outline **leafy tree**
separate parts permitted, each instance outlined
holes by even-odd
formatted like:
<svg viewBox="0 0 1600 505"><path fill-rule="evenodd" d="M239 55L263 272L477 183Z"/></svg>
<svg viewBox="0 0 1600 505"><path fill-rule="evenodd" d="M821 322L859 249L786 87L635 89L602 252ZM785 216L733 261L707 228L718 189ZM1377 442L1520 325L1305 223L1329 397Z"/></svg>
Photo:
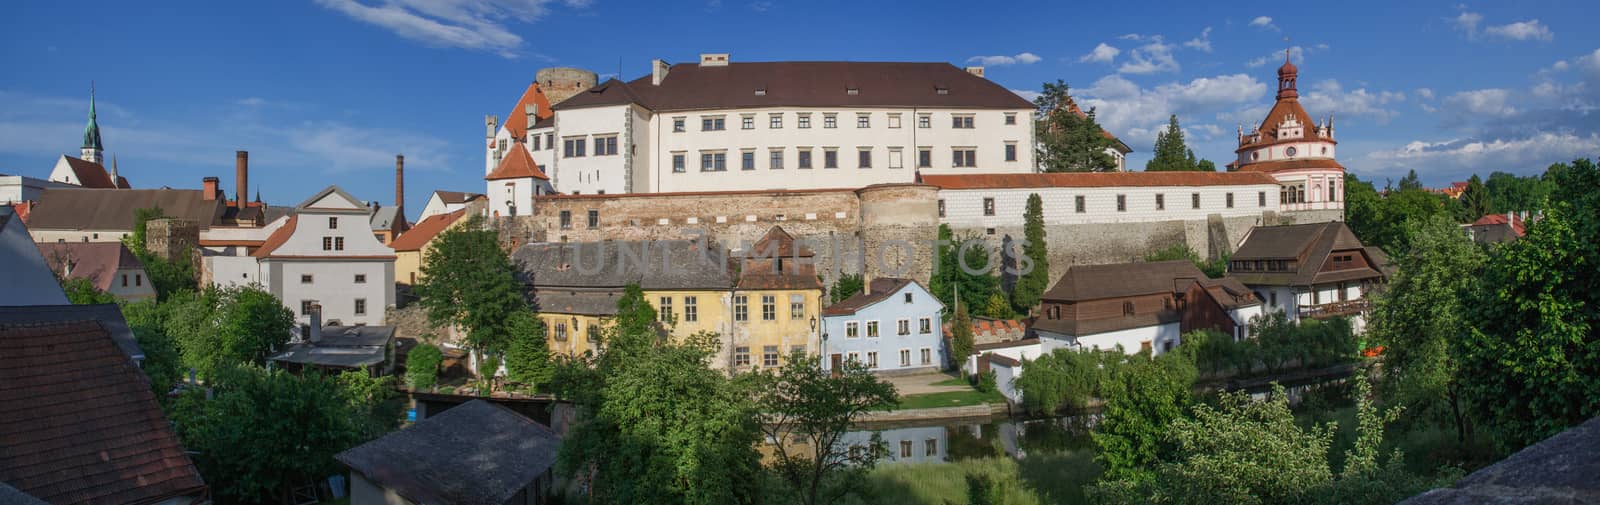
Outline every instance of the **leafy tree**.
<svg viewBox="0 0 1600 505"><path fill-rule="evenodd" d="M1407 175L1401 179L1398 185L1398 189L1401 191L1414 190L1425 190L1417 174L1414 169L1408 171Z"/></svg>
<svg viewBox="0 0 1600 505"><path fill-rule="evenodd" d="M1475 174L1470 177L1467 186L1461 194L1458 200L1461 204L1463 213L1457 216L1457 221L1467 223L1473 222L1490 212L1492 205L1491 198L1486 187L1480 178Z"/></svg>
<svg viewBox="0 0 1600 505"><path fill-rule="evenodd" d="M965 373L964 367L968 358L975 350L975 338L973 333L972 322L965 305L958 305L951 323L951 335L950 339L951 357L957 369Z"/></svg>
<svg viewBox="0 0 1600 505"><path fill-rule="evenodd" d="M1406 406L1411 412L1437 420L1449 420L1457 430L1457 441L1464 441L1468 430L1460 382L1459 350L1455 347L1461 328L1468 326L1469 314L1476 310L1469 298L1485 261L1485 254L1450 220L1438 215L1430 220L1409 222L1406 227L1410 248L1407 254L1395 259L1400 270L1377 295L1368 335L1378 344L1385 346L1382 389L1385 397Z"/></svg>
<svg viewBox="0 0 1600 505"><path fill-rule="evenodd" d="M1490 213L1505 213L1509 212L1536 211L1543 208L1553 188L1553 176L1533 176L1521 177L1505 172L1492 172L1485 184L1490 205ZM1561 167L1564 165L1557 164L1552 167Z"/></svg>
<svg viewBox="0 0 1600 505"><path fill-rule="evenodd" d="M183 368L180 362L180 354L174 339L167 334L164 326L167 315L165 306L152 300L121 305L121 311L145 357L140 367L151 380L152 390L157 393L157 398L165 400L167 392L171 391L174 385L183 380Z"/></svg>
<svg viewBox="0 0 1600 505"><path fill-rule="evenodd" d="M181 292L163 303L170 305L163 320L163 330L177 342L183 365L208 378L228 367L241 364L264 365L268 352L287 343L294 325L293 314L273 295L256 287L234 287L224 288L210 287L201 292Z"/></svg>
<svg viewBox="0 0 1600 505"><path fill-rule="evenodd" d="M1010 303L1000 291L993 292L985 304L984 313L984 317L995 319L1012 319L1018 316Z"/></svg>
<svg viewBox="0 0 1600 505"><path fill-rule="evenodd" d="M1028 198L1024 215L1024 234L1025 242L1022 247L1023 255L1029 265L1018 266L1028 270L1019 277L1012 293L1012 304L1018 312L1025 314L1031 313L1050 284L1049 263L1046 232L1043 220L1042 198L1036 193L1032 193Z"/></svg>
<svg viewBox="0 0 1600 505"><path fill-rule="evenodd" d="M1001 501L996 484L993 478L985 473L967 473L965 477L968 491L968 505L999 505Z"/></svg>
<svg viewBox="0 0 1600 505"><path fill-rule="evenodd" d="M1412 220L1426 220L1437 215L1449 215L1441 197L1420 188L1409 188L1410 183L1403 183L1401 189L1382 194L1373 190L1371 184L1361 181L1353 175L1346 175L1346 223L1365 245L1381 247L1392 256L1404 254L1406 246L1404 224Z"/></svg>
<svg viewBox="0 0 1600 505"><path fill-rule="evenodd" d="M1600 249L1600 195L1593 189L1600 186L1600 172L1590 160L1581 160L1549 170L1555 190L1545 217L1530 224L1525 237L1495 249L1484 267L1479 291L1472 299L1471 333L1459 338L1463 349L1460 369L1472 371L1460 377L1463 389L1476 411L1498 431L1498 440L1514 449L1535 442L1600 413L1600 352L1600 280Z"/></svg>
<svg viewBox="0 0 1600 505"><path fill-rule="evenodd" d="M84 278L72 278L61 281L62 288L70 303L81 305L115 303L116 298L108 293L99 290L92 282Z"/></svg>
<svg viewBox="0 0 1600 505"><path fill-rule="evenodd" d="M1185 145L1185 136L1180 126L1176 115L1170 115L1169 124L1165 131L1159 132L1153 150L1153 158L1146 164L1146 171L1194 171L1203 170L1209 167L1210 171L1215 171L1215 164L1207 160L1197 160L1192 150Z"/></svg>
<svg viewBox="0 0 1600 505"><path fill-rule="evenodd" d="M865 365L852 361L843 364L841 370L823 371L819 358L798 352L791 355L783 366L776 370L763 370L745 377L755 396L755 408L764 415L761 430L766 439L780 441L773 445L773 468L790 493L806 505L834 503L859 489L866 475L888 450L880 439L873 439L866 449L848 447L843 437L852 430L852 424L874 409L896 405L898 396L893 385L878 379ZM804 444L792 445L784 441L804 440Z"/></svg>
<svg viewBox="0 0 1600 505"><path fill-rule="evenodd" d="M1149 253L1143 258L1147 262L1182 260L1189 260L1200 270L1210 278L1220 278L1226 274L1227 259L1228 255L1224 254L1215 260L1208 261L1202 258L1191 248L1186 244L1178 243Z"/></svg>
<svg viewBox="0 0 1600 505"><path fill-rule="evenodd" d="M864 288L864 282L863 277L859 274L842 274L833 284L828 291L828 295L830 300L830 304L839 302L851 296L862 292Z"/></svg>
<svg viewBox="0 0 1600 505"><path fill-rule="evenodd" d="M955 306L954 299L955 283L957 266L952 232L948 224L940 224L937 233L937 246L934 251L933 266L930 276L929 289L948 309ZM947 314L953 313L947 310Z"/></svg>
<svg viewBox="0 0 1600 505"><path fill-rule="evenodd" d="M640 287L636 282L625 286L623 295L618 299L618 311L605 337L605 343L617 358L626 354L642 352L660 341L662 336L657 321L658 313L646 300Z"/></svg>
<svg viewBox="0 0 1600 505"><path fill-rule="evenodd" d="M1381 228L1388 223L1384 222L1382 197L1371 182L1362 180L1354 174L1347 173L1344 178L1344 195L1346 222L1356 236L1369 246L1380 246L1377 240L1382 234Z"/></svg>
<svg viewBox="0 0 1600 505"><path fill-rule="evenodd" d="M1070 96L1069 87L1063 80L1055 83L1044 83L1041 95L1034 100L1038 109L1035 130L1038 146L1039 164L1044 172L1066 172L1109 171L1117 169L1115 158L1106 151L1114 145L1096 122L1094 109L1082 115Z"/></svg>
<svg viewBox="0 0 1600 505"><path fill-rule="evenodd" d="M1053 414L1063 409L1082 411L1097 393L1100 382L1101 365L1110 354L1105 352L1058 349L1024 365L1026 372L1014 379L1013 385L1023 396L1022 406L1030 413L1045 415Z"/></svg>
<svg viewBox="0 0 1600 505"><path fill-rule="evenodd" d="M549 382L553 371L550 354L547 345L545 324L529 311L513 313L511 322L512 338L506 357L506 367L509 380L526 386L529 390L536 391L543 389Z"/></svg>
<svg viewBox="0 0 1600 505"><path fill-rule="evenodd" d="M438 369L443 360L443 356L439 348L431 344L422 343L411 349L407 354L406 367L406 380L411 389L419 391L424 390L430 390L437 383Z"/></svg>
<svg viewBox="0 0 1600 505"><path fill-rule="evenodd" d="M1192 362L1186 364L1183 356L1174 353L1151 360L1147 352L1133 357L1122 370L1101 385L1105 403L1101 422L1092 436L1098 448L1096 459L1103 465L1108 478L1141 480L1146 467L1158 463L1171 447L1164 447L1162 439L1169 423L1182 418L1186 407L1191 401L1191 392L1196 376Z"/></svg>
<svg viewBox="0 0 1600 505"><path fill-rule="evenodd" d="M522 285L515 276L515 267L499 244L497 233L482 226L481 217L473 216L464 225L452 228L440 234L421 268L422 275L414 289L432 324L452 326L462 330L466 345L479 352L492 355L503 355L512 338L511 315L528 310L528 304L522 292Z"/></svg>
<svg viewBox="0 0 1600 505"><path fill-rule="evenodd" d="M333 376L336 380L344 398L353 415L360 440L369 440L377 438L399 427L404 406L399 399L395 388L396 378L392 376L374 376L363 370L348 370Z"/></svg>
<svg viewBox="0 0 1600 505"><path fill-rule="evenodd" d="M958 290L961 303L973 307L985 307L993 294L998 290L1000 278L991 274L1000 267L992 259L988 242L974 235L967 235L954 247L955 253L959 260L953 271L955 286Z"/></svg>

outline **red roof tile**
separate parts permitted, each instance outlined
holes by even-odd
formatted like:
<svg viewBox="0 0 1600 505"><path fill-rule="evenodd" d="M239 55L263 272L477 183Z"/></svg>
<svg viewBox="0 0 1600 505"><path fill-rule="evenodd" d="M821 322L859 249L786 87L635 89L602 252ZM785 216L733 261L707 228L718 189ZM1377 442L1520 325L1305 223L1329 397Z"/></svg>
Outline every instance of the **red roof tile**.
<svg viewBox="0 0 1600 505"><path fill-rule="evenodd" d="M504 126L513 138L520 138L524 136L528 127L526 111L527 105L534 105L536 109L535 114L536 120L543 120L553 116L550 102L537 82L532 82L528 87L504 122Z"/></svg>
<svg viewBox="0 0 1600 505"><path fill-rule="evenodd" d="M69 271L68 277L88 280L99 290L105 292L111 288L118 268L143 269L142 263L120 242L66 242L62 243L41 243L37 245L52 271L59 275L64 271ZM63 263L70 265L65 269Z"/></svg>
<svg viewBox="0 0 1600 505"><path fill-rule="evenodd" d="M395 251L418 251L440 233L466 215L466 209L461 209L450 213L431 216L418 223L409 230L395 239L390 245Z"/></svg>
<svg viewBox="0 0 1600 505"><path fill-rule="evenodd" d="M100 163L90 162L82 159L69 156L64 156L69 166L73 171L77 180L77 184L86 188L109 189L126 189L130 187L126 179L120 176L114 185L108 172Z"/></svg>
<svg viewBox="0 0 1600 505"><path fill-rule="evenodd" d="M272 233L265 241L260 248L250 255L257 258L265 258L271 256L274 251L285 243L292 235L297 224L298 215L292 215L283 225Z"/></svg>
<svg viewBox="0 0 1600 505"><path fill-rule="evenodd" d="M495 170L485 176L485 180L496 180L520 178L534 178L542 180L549 180L548 176L543 172L527 151L523 144L514 142L510 149Z"/></svg>
<svg viewBox="0 0 1600 505"><path fill-rule="evenodd" d="M1325 159L1293 159L1259 162L1246 164L1238 168L1238 173L1247 173L1251 172L1266 173L1304 169L1331 169L1346 170L1336 160L1323 158Z"/></svg>
<svg viewBox="0 0 1600 505"><path fill-rule="evenodd" d="M1266 174L1239 172L1106 172L1102 173L982 174L954 175L922 175L922 182L947 190L1061 187L1142 187L1276 184L1276 180Z"/></svg>
<svg viewBox="0 0 1600 505"><path fill-rule="evenodd" d="M1525 235L1525 230L1523 220L1519 217L1514 215L1500 214L1489 214L1480 218L1472 223L1473 226L1492 225L1505 225L1509 224L1519 238Z"/></svg>
<svg viewBox="0 0 1600 505"><path fill-rule="evenodd" d="M162 412L143 373L128 358L99 323L90 320L42 325L0 325L0 455L0 481L51 503L156 503L170 498L202 495L205 485Z"/></svg>

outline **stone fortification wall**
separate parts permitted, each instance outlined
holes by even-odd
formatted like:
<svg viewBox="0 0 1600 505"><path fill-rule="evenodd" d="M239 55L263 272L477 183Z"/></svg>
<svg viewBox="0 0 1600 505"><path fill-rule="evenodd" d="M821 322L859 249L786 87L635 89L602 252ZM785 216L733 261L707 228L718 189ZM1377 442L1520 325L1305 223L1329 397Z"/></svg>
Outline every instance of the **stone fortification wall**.
<svg viewBox="0 0 1600 505"><path fill-rule="evenodd" d="M575 95L596 85L597 81L597 73L579 68L561 67L542 68L536 72L536 78L542 90L552 105L557 104Z"/></svg>

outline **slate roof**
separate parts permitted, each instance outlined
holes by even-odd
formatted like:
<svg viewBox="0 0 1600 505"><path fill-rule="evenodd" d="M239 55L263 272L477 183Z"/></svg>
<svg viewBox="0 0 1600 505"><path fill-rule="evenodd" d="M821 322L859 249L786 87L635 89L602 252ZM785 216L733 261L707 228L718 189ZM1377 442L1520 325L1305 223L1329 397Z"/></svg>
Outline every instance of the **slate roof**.
<svg viewBox="0 0 1600 505"><path fill-rule="evenodd" d="M206 200L203 190L163 189L45 189L41 194L38 205L32 209L28 223L32 229L75 230L133 230L136 210L160 207L166 216L194 222L202 229L218 224L225 211L224 202L218 199Z"/></svg>
<svg viewBox="0 0 1600 505"><path fill-rule="evenodd" d="M522 246L512 253L512 259L522 274L524 282L535 288L566 287L620 288L636 282L645 290L725 290L733 285L733 269L722 259L727 257L727 252L714 242L674 240L670 241L613 241L582 243L535 243Z"/></svg>
<svg viewBox="0 0 1600 505"><path fill-rule="evenodd" d="M1174 280L1186 277L1197 281L1208 278L1192 262L1185 260L1071 266L1055 284L1041 297L1046 300L1079 301L1176 292L1187 286L1176 286Z"/></svg>
<svg viewBox="0 0 1600 505"><path fill-rule="evenodd" d="M50 503L152 503L175 497L200 495L206 487L195 467L184 452L148 385L145 374L132 364L103 327L92 320L41 325L0 325L0 455L0 480Z"/></svg>
<svg viewBox="0 0 1600 505"><path fill-rule="evenodd" d="M119 269L143 269L143 265L122 242L64 242L62 243L41 243L37 244L41 254L49 265L52 272L59 274L66 271L69 278L89 280L97 289L103 292L109 291L113 284ZM64 268L63 262L69 264L71 268Z"/></svg>
<svg viewBox="0 0 1600 505"><path fill-rule="evenodd" d="M144 360L144 354L121 311L120 305L114 303L104 304L80 305L73 304L20 306L0 306L0 325L19 325L57 323L73 321L94 321L99 323L111 336L118 346L131 360Z"/></svg>
<svg viewBox="0 0 1600 505"><path fill-rule="evenodd" d="M1040 339L1037 337L998 342L982 343L974 344L974 350L979 351L991 350L1018 347L1024 347L1032 345L1036 345L1040 343Z"/></svg>
<svg viewBox="0 0 1600 505"><path fill-rule="evenodd" d="M59 283L51 271L29 233L26 225L11 205L0 205L0 265L3 265L5 289L0 291L0 305L64 304L68 301Z"/></svg>
<svg viewBox="0 0 1600 505"><path fill-rule="evenodd" d="M370 228L374 231L385 231L397 228L397 219L404 222L404 217L399 214L400 208L392 206L381 206L374 210L369 219Z"/></svg>
<svg viewBox="0 0 1600 505"><path fill-rule="evenodd" d="M656 111L784 107L912 107L929 108L1034 109L1034 105L1001 85L943 62L884 62L791 61L787 62L736 62L721 66L702 66L697 63L672 64L660 86L652 84L652 76L646 75L626 83L611 79L555 105L557 110L593 106L635 103Z"/></svg>
<svg viewBox="0 0 1600 505"><path fill-rule="evenodd" d="M1094 188L1105 187L1189 187L1231 185L1277 185L1276 179L1267 174L1250 172L1104 172L1098 173L1085 172L1081 173L993 174L922 175L922 182L948 190L1068 187Z"/></svg>
<svg viewBox="0 0 1600 505"><path fill-rule="evenodd" d="M461 209L456 211L444 214L437 214L424 219L392 241L390 247L397 251L418 251L434 238L466 215L466 209Z"/></svg>
<svg viewBox="0 0 1600 505"><path fill-rule="evenodd" d="M282 351L267 358L272 361L336 368L358 368L382 363L388 356L389 345L394 339L396 328L392 326L323 326L321 340L317 343L305 342L291 343Z"/></svg>
<svg viewBox="0 0 1600 505"><path fill-rule="evenodd" d="M336 194L345 199L358 208L348 209L348 212L357 213L369 213L371 209L366 206L366 202L356 197L335 185L330 185L319 191L296 206L296 209L306 209L330 194ZM346 211L346 209L334 209L320 208L317 210L333 210Z"/></svg>
<svg viewBox="0 0 1600 505"><path fill-rule="evenodd" d="M601 289L586 289L536 288L531 291L533 308L540 313L553 313L595 316L614 316L617 312L617 302L623 291L615 288Z"/></svg>
<svg viewBox="0 0 1600 505"><path fill-rule="evenodd" d="M910 279L888 278L877 278L872 280L870 288L867 292L858 292L845 299L824 308L822 312L824 316L846 315L854 314L863 309L893 296L909 285L915 284L922 286L917 281Z"/></svg>
<svg viewBox="0 0 1600 505"><path fill-rule="evenodd" d="M1229 275L1248 285L1307 286L1324 283L1381 278L1383 273L1375 269L1366 267L1325 272L1321 271L1329 255L1335 251L1354 251L1367 256L1367 265L1381 265L1371 257L1367 249L1343 222L1332 222L1260 227L1253 229L1235 253L1231 255L1230 260L1290 260L1298 262L1295 271L1271 272L1230 270Z"/></svg>
<svg viewBox="0 0 1600 505"><path fill-rule="evenodd" d="M336 455L336 459L374 483L393 491L413 503L498 505L504 503L554 465L561 442L553 431L506 408L481 400L473 400L424 419L414 425Z"/></svg>
<svg viewBox="0 0 1600 505"><path fill-rule="evenodd" d="M26 494L0 481L0 504L9 505L50 505L48 503Z"/></svg>

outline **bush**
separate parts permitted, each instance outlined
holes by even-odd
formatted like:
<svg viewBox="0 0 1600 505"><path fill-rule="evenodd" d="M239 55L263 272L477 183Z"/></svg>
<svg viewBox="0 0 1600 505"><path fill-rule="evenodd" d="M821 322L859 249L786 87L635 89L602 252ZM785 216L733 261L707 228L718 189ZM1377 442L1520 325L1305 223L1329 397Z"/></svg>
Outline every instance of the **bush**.
<svg viewBox="0 0 1600 505"><path fill-rule="evenodd" d="M997 379L995 373L991 371L980 375L976 379L975 389L982 393L990 393L997 390Z"/></svg>
<svg viewBox="0 0 1600 505"><path fill-rule="evenodd" d="M410 387L415 390L431 389L437 382L438 369L444 359L441 352L436 346L429 344L420 344L407 353L407 363L406 380Z"/></svg>
<svg viewBox="0 0 1600 505"><path fill-rule="evenodd" d="M1105 370L1114 367L1114 359L1121 359L1106 352L1058 350L1030 362L1024 373L1014 381L1014 386L1023 394L1023 406L1027 411L1037 414L1051 414L1063 408L1082 409L1097 392L1101 377ZM1113 363L1111 367L1102 367L1109 362Z"/></svg>

